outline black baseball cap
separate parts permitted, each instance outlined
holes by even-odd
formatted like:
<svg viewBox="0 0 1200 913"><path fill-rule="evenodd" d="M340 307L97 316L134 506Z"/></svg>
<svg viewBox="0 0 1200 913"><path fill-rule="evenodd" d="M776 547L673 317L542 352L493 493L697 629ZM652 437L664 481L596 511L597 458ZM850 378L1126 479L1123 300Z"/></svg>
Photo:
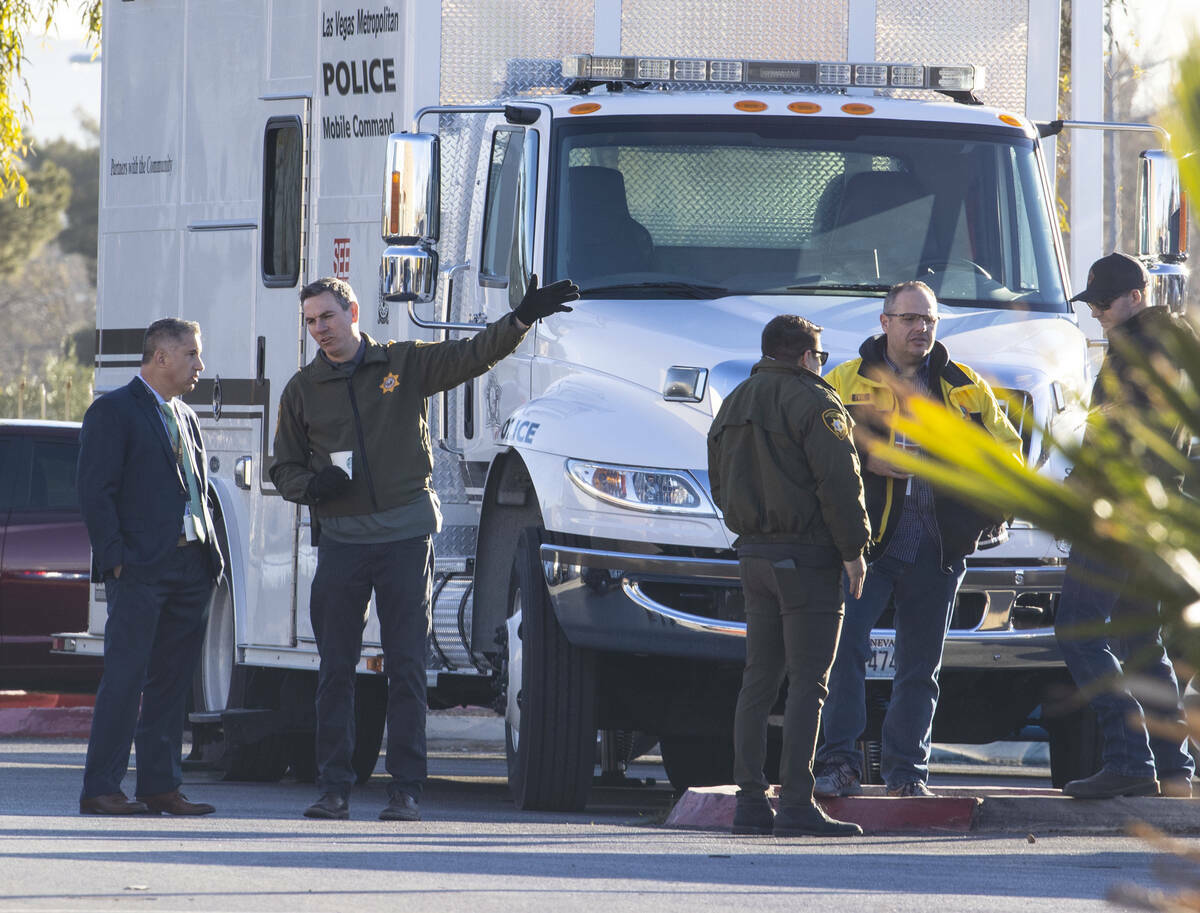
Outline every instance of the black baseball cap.
<svg viewBox="0 0 1200 913"><path fill-rule="evenodd" d="M1145 289L1148 283L1148 275L1145 269L1137 259L1118 252L1114 252L1093 263L1089 271L1086 288L1070 300L1086 302L1090 304L1104 304L1133 289Z"/></svg>

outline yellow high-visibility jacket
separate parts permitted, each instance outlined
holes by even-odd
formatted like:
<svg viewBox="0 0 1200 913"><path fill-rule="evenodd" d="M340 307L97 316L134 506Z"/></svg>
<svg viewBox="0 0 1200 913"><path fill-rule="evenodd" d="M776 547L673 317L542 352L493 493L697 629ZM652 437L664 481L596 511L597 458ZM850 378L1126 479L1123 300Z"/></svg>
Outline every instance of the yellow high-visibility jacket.
<svg viewBox="0 0 1200 913"><path fill-rule="evenodd" d="M860 348L860 357L840 364L826 376L855 420L854 432L859 453L866 453L867 439L872 436L896 443L889 419L901 406L901 397L886 379L893 374L884 358L887 337L881 335L867 339ZM1011 448L1015 459L1021 460L1022 440L1002 409L989 385L970 368L950 360L946 348L936 341L929 357L930 388L939 392L945 407L984 427L998 440ZM976 550L981 534L1003 522L1003 517L986 515L943 493L934 492L935 516L941 539L942 567L949 567ZM864 462L862 473L868 511L872 526L872 539L868 553L870 559L883 554L901 516L907 487L904 480L869 472Z"/></svg>

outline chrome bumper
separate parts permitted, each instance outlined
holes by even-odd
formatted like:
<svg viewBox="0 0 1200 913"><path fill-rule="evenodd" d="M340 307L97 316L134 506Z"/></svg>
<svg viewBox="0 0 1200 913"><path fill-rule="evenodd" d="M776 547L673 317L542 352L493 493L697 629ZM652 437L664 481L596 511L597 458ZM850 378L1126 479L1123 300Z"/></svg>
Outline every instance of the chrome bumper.
<svg viewBox="0 0 1200 913"><path fill-rule="evenodd" d="M693 615L653 600L642 587L645 580L671 580L727 586L740 580L737 560L676 557L618 552L545 544L540 549L547 585L561 626L571 641L579 646L608 651L669 655L744 662L745 623ZM1060 591L1064 568L1060 566L994 567L969 565L960 592L979 592L988 594L988 608L978 629L950 631L947 639L942 667L984 669L1062 666L1062 661L1051 629L1011 630L1008 623L1012 606L1021 593ZM890 629L878 629L878 635L895 634Z"/></svg>

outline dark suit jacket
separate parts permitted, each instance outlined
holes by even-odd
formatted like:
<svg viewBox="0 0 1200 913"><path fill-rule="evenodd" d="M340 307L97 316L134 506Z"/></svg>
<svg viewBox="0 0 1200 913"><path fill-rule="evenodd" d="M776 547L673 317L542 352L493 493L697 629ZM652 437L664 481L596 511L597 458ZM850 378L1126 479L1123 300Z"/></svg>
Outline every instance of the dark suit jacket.
<svg viewBox="0 0 1200 913"><path fill-rule="evenodd" d="M102 396L88 408L82 423L77 478L78 493L93 552L92 579L98 583L117 566L149 565L165 558L177 545L189 492L162 420L156 399L139 376L127 385ZM185 445L185 457L192 460L205 509L204 517L214 578L219 578L224 567L207 501L207 462L196 416L179 398L175 404Z"/></svg>

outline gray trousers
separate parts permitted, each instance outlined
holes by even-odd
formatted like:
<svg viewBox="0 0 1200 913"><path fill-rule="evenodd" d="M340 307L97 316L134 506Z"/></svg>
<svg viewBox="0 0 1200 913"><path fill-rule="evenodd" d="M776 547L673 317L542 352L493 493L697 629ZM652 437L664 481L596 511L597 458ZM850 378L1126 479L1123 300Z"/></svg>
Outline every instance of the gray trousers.
<svg viewBox="0 0 1200 913"><path fill-rule="evenodd" d="M767 738L768 715L777 699L785 674L789 682L784 716L780 800L780 806L812 805L814 782L812 767L823 703L828 693L828 678L835 656L843 617L842 566L798 567L792 559L772 560L768 558L742 557L739 562L747 617L746 664L736 709L734 728L734 775L736 784L746 793L762 793L769 787L764 772Z"/></svg>

